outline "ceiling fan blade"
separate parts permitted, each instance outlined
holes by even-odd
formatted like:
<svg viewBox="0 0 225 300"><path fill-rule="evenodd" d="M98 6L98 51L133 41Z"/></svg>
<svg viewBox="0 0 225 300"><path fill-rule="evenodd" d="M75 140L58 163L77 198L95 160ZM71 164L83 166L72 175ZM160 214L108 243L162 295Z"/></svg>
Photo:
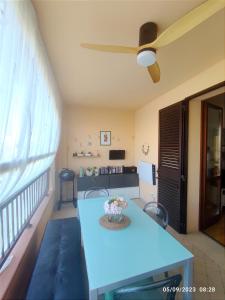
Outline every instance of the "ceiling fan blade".
<svg viewBox="0 0 225 300"><path fill-rule="evenodd" d="M101 51L106 52L120 53L137 54L138 48L136 47L121 46L109 45L103 45L95 44L83 43L82 42L81 47L93 50Z"/></svg>
<svg viewBox="0 0 225 300"><path fill-rule="evenodd" d="M155 83L159 82L160 78L160 70L159 66L157 62L156 62L152 65L148 66L148 71L154 83Z"/></svg>
<svg viewBox="0 0 225 300"><path fill-rule="evenodd" d="M158 38L153 42L139 47L139 50L150 47L157 49L165 46L171 43L177 39L181 37L186 33L194 28L206 20L218 11L225 7L225 0L208 0L188 13L184 16L179 19L158 36Z"/></svg>

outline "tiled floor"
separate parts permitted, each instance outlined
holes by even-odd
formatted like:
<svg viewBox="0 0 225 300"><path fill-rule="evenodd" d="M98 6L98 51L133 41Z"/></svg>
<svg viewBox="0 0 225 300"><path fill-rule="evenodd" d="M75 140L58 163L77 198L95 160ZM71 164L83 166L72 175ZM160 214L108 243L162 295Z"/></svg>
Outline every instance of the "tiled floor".
<svg viewBox="0 0 225 300"><path fill-rule="evenodd" d="M71 204L66 204L62 205L61 209L60 210L56 210L53 212L52 219L58 219L74 217L76 215L76 211L73 205L70 203Z"/></svg>
<svg viewBox="0 0 225 300"><path fill-rule="evenodd" d="M194 257L194 280L193 285L198 292L194 293L193 300L225 300L225 248L214 241L207 236L199 232L194 233L185 235L180 235L170 228L167 230L178 240L193 253ZM73 206L69 204L63 206L61 210L54 212L52 218L63 218L72 217L76 214L75 210ZM216 291L214 292L199 292L199 287L215 287ZM177 294L177 299L181 299L181 295ZM142 206L142 202L136 201L141 206ZM177 270L179 271L174 272L181 272L181 270Z"/></svg>
<svg viewBox="0 0 225 300"><path fill-rule="evenodd" d="M199 233L184 235L180 235L176 233L170 228L169 231L187 248L193 253L194 257L194 271L193 286L196 287L197 291L194 295L193 299L199 300L202 299L209 300L213 299L218 300L225 300L225 252L224 248L214 241L205 235L199 232ZM199 292L201 287L215 287L216 291L212 293L207 292Z"/></svg>

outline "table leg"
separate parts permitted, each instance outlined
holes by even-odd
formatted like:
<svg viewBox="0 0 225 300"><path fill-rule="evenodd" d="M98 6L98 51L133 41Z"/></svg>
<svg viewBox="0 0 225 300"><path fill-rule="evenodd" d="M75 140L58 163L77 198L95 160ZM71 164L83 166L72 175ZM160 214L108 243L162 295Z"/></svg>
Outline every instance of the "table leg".
<svg viewBox="0 0 225 300"><path fill-rule="evenodd" d="M188 288L192 287L193 267L193 259L189 259L184 263L183 280L183 286L187 288ZM183 294L183 299L186 300L191 300L192 298L192 292L188 291Z"/></svg>
<svg viewBox="0 0 225 300"><path fill-rule="evenodd" d="M113 300L113 293L111 292L106 292L104 295L104 300Z"/></svg>
<svg viewBox="0 0 225 300"><path fill-rule="evenodd" d="M89 290L89 300L97 300L98 298L97 290Z"/></svg>

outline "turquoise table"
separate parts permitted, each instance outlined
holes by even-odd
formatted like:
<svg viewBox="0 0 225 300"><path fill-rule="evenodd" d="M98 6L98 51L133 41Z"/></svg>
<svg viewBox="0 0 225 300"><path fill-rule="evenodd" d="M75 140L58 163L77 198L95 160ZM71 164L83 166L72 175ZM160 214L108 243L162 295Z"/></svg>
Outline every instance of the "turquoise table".
<svg viewBox="0 0 225 300"><path fill-rule="evenodd" d="M78 200L78 205L82 236L89 283L89 300L96 300L98 295L109 291L166 271L182 266L183 268L183 281L184 287L192 287L192 267L193 255L174 238L147 215L132 201L128 201L128 207L124 212L131 220L131 224L126 228L116 231L109 230L102 227L99 223L99 219L104 213L103 205L107 198L91 198L93 199ZM186 292L183 299L191 299L191 293Z"/></svg>

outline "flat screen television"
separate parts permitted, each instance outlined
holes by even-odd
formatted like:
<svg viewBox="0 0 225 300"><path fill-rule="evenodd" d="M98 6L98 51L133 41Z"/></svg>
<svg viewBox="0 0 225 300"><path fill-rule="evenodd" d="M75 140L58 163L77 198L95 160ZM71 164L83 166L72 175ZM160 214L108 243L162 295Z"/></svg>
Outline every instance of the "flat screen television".
<svg viewBox="0 0 225 300"><path fill-rule="evenodd" d="M109 153L109 160L124 160L125 158L125 150L110 150Z"/></svg>

